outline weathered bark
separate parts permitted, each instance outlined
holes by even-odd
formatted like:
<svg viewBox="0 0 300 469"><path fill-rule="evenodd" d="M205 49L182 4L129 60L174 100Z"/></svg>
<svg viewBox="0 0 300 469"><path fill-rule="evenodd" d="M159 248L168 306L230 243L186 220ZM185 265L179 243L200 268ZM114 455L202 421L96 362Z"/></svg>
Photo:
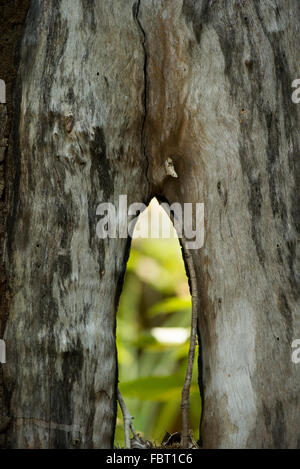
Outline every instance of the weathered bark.
<svg viewBox="0 0 300 469"><path fill-rule="evenodd" d="M300 7L297 0L265 1L162 0L116 1L63 0L59 1L31 0L20 50L20 66L14 90L15 104L8 159L5 227L8 233L4 244L8 284L2 289L9 301L1 297L1 334L7 342L7 364L3 366L5 405L1 418L9 417L10 425L5 427L6 447L111 447L115 422L117 373L115 343L115 313L129 246L126 239L99 240L96 235L96 208L100 201L117 203L119 194L128 194L128 201L147 201L152 195L171 202L205 202L205 245L201 250L190 250L197 281L197 292L200 302L198 321L201 343L199 383L205 401L201 435L205 447L300 447L299 370L291 359L291 340L300 337L299 298L299 198L299 106L291 101L291 82L299 76ZM178 178L166 175L165 160L172 158Z"/></svg>
<svg viewBox="0 0 300 469"><path fill-rule="evenodd" d="M5 390L11 419L8 444L14 447L112 447L116 412L116 391L117 377L115 336L116 308L129 247L126 239L99 240L96 234L96 209L100 201L118 203L118 194L128 194L128 203L146 198L145 162L141 145L142 128L144 119L143 93L144 87L144 56L141 32L132 11L132 2L92 2L85 0L42 1L31 1L22 42L20 64L15 93L15 150L12 157L16 170L13 199L10 208L7 260L12 295L5 333L8 366L4 367Z"/></svg>
<svg viewBox="0 0 300 469"><path fill-rule="evenodd" d="M12 91L17 71L19 44L29 4L29 0L18 0L14 1L0 1L0 78L4 83L4 99L1 99L0 108L0 338L3 338L6 320L8 316L10 295L4 251L7 238L7 219L10 195L10 189L13 185L14 173L15 168L10 164L14 143L12 138L10 138L13 125L13 114L12 110L13 106L13 95ZM0 447L5 446L6 442L5 434L9 423L8 410L6 395L4 391L3 372L3 368L0 363Z"/></svg>
<svg viewBox="0 0 300 469"><path fill-rule="evenodd" d="M145 32L148 58L147 77L147 115L145 127L146 151L150 162L149 175L154 189L170 202L205 202L205 244L201 250L192 252L200 299L199 325L202 347L202 358L200 382L204 396L204 412L201 433L204 447L300 447L300 392L299 369L291 360L291 340L300 336L299 297L299 246L296 239L299 234L299 127L300 107L291 102L292 81L299 76L300 4L296 1L176 1L154 1L142 2L140 20ZM171 156L179 179L164 176L164 161Z"/></svg>

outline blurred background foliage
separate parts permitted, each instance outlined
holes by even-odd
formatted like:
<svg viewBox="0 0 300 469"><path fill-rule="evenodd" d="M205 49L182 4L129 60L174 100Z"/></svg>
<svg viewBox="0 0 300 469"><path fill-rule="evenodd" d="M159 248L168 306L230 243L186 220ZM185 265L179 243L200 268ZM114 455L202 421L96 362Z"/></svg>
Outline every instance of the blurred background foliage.
<svg viewBox="0 0 300 469"><path fill-rule="evenodd" d="M119 371L119 387L130 413L134 416L134 428L144 437L159 444L167 431L171 433L181 430L180 401L187 363L191 316L191 299L179 242L175 235L168 239L151 239L143 238L133 239L125 280L118 311L117 336ZM199 434L199 426L201 410L201 402L197 382L197 361L198 349L196 353L191 391L190 423L197 441ZM115 438L115 446L124 447L124 437L122 416L119 406ZM167 223L171 223L167 216ZM154 210L159 209L157 204Z"/></svg>

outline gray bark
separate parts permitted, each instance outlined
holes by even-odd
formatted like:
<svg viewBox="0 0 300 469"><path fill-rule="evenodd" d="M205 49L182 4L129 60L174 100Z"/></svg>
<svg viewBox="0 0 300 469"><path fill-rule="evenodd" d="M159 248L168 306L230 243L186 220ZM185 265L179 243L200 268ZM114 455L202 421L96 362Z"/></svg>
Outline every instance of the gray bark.
<svg viewBox="0 0 300 469"><path fill-rule="evenodd" d="M131 2L63 1L59 2L31 1L22 42L19 72L15 92L17 106L15 112L17 148L13 155L16 173L8 223L7 267L12 293L4 337L7 345L7 365L3 366L6 396L11 420L8 434L11 447L99 447L112 447L116 412L116 392L117 378L115 332L117 303L129 248L127 239L99 240L96 233L96 208L101 201L117 203L119 194L128 194L128 203L144 199L146 192L145 162L141 148L141 138L144 115L143 99L144 81L144 55L140 30L133 14Z"/></svg>
<svg viewBox="0 0 300 469"><path fill-rule="evenodd" d="M164 0L114 1L63 0L50 2L38 0L31 2L20 47L18 75L14 90L15 103L8 155L3 224L7 232L3 242L5 265L1 301L1 335L7 343L7 364L1 367L0 396L6 447L111 447L116 414L117 366L115 340L116 310L129 247L127 239L98 240L96 233L96 208L100 201L117 203L119 194L128 194L128 202L148 202L152 196L171 202L205 202L205 243L202 249L190 251L197 282L198 330L200 338L199 383L204 403L201 437L205 448L300 447L299 366L291 361L293 339L300 338L299 295L299 134L300 105L293 104L291 82L300 76L300 8L297 0L263 1ZM166 175L165 161L172 157L178 178Z"/></svg>
<svg viewBox="0 0 300 469"><path fill-rule="evenodd" d="M147 119L145 127L146 149L150 163L150 177L155 190L171 202L205 202L205 244L201 250L192 252L198 283L200 306L198 323L202 346L202 357L200 382L204 399L204 413L201 431L204 447L296 447L300 445L299 368L291 360L291 342L300 335L299 298L299 206L299 107L291 102L292 81L299 76L300 7L297 1L178 1L171 2L155 1L142 2L141 19L147 39L148 57ZM171 155L179 179L163 179L163 161ZM157 47L158 37L161 47Z"/></svg>

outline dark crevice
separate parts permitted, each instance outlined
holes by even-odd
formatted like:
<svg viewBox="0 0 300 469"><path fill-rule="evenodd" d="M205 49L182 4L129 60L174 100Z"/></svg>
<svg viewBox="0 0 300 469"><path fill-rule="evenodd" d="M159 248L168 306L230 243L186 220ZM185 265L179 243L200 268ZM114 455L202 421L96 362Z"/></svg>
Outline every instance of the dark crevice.
<svg viewBox="0 0 300 469"><path fill-rule="evenodd" d="M123 260L122 264L121 269L118 273L118 276L116 280L116 287L114 300L115 302L115 312L114 333L114 337L116 337L117 321L117 313L119 305L121 294L123 289L126 271L128 261L131 247L132 238L129 235L126 242L125 250L123 254ZM117 397L114 400L114 406L113 413L114 411L113 428L111 442L111 448L114 444L116 426L117 414ZM118 357L118 353L116 345L114 351L116 358L115 362L116 364L116 370L115 387L114 391L116 397L117 395L119 378Z"/></svg>
<svg viewBox="0 0 300 469"><path fill-rule="evenodd" d="M18 126L20 118L20 112L21 90L18 72L20 61L20 53L24 27L30 2L29 0L20 0L13 2L1 2L0 34L1 38L0 59L0 78L6 83L6 106L7 114L5 123L1 122L2 133L1 138L8 138L8 146L5 151L5 157L2 163L4 188L0 204L0 236L1 240L0 253L1 257L0 268L0 295L1 299L0 312L0 339L4 336L9 314L11 295L11 287L8 268L12 253L12 241L15 228L13 222L16 218L18 207L18 201L17 197L20 177L20 156L18 134ZM0 448L9 448L11 444L11 420L10 413L13 382L6 377L4 382L4 368L0 364Z"/></svg>
<svg viewBox="0 0 300 469"><path fill-rule="evenodd" d="M199 319L198 322L197 327L198 349L198 384L200 393L201 403L202 403L200 420L199 433L199 439L197 443L198 443L199 447L202 447L203 445L202 430L201 432L204 413L204 409L205 397L204 392L203 371L203 361L202 344L200 331L199 324Z"/></svg>
<svg viewBox="0 0 300 469"><path fill-rule="evenodd" d="M146 45L146 34L144 29L139 18L141 0L138 0L133 6L133 14L142 36L142 45L144 53L144 66L143 70L144 76L144 84L143 97L144 113L142 122L141 135L141 145L142 151L146 161L146 177L148 184L148 190L150 189L149 168L149 158L147 154L145 142L145 125L147 117L147 107L148 95L147 97L148 85L147 69L148 65L148 57Z"/></svg>
<svg viewBox="0 0 300 469"><path fill-rule="evenodd" d="M199 45L201 41L201 37L203 30L203 26L209 22L210 4L210 0L203 0L203 2L199 2L196 0L183 0L182 13L184 17L187 24L191 23L196 40Z"/></svg>

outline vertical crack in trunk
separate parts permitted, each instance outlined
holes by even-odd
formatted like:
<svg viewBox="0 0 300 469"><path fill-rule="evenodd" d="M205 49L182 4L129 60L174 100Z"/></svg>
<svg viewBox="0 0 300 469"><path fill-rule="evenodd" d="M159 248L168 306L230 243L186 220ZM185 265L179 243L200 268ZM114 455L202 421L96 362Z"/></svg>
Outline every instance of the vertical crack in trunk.
<svg viewBox="0 0 300 469"><path fill-rule="evenodd" d="M146 43L146 34L139 17L141 2L141 0L138 0L138 2L134 4L133 10L135 19L142 36L142 45L144 53L144 87L143 94L144 114L142 123L141 136L141 145L142 151L146 160L146 177L148 184L148 188L150 191L150 181L148 173L149 173L149 158L146 151L146 147L144 139L145 133L145 126L147 115L147 104L148 98L147 94L148 78L147 73L148 61L148 57Z"/></svg>

